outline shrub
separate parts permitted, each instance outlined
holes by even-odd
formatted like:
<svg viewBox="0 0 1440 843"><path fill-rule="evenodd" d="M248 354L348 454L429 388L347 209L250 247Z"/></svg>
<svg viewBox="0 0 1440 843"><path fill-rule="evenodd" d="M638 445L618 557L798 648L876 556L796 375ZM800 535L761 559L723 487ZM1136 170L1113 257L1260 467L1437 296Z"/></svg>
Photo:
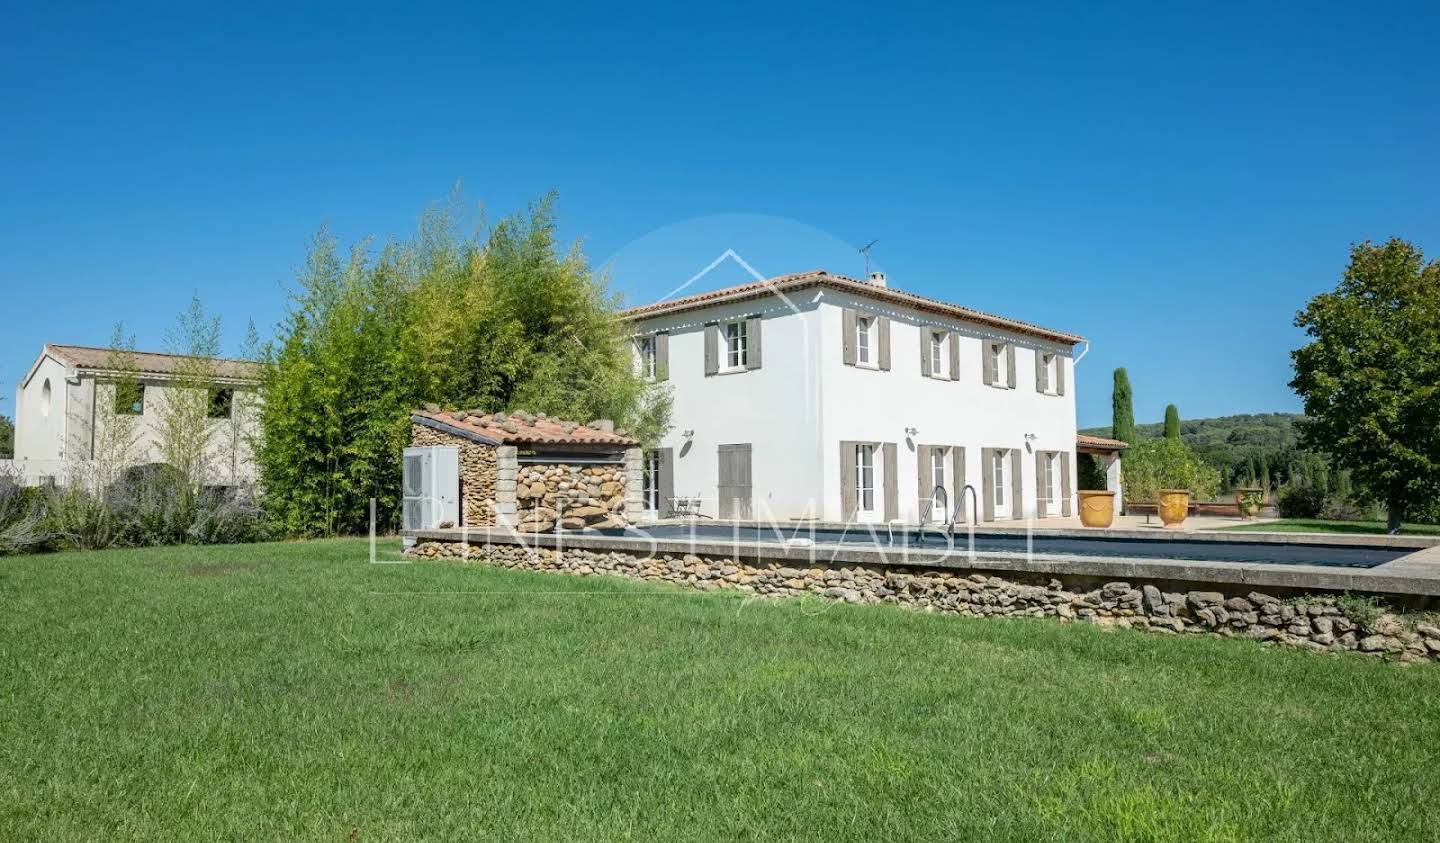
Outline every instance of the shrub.
<svg viewBox="0 0 1440 843"><path fill-rule="evenodd" d="M45 529L40 497L37 490L23 486L14 475L8 472L0 472L0 556L39 550L45 545L48 535Z"/></svg>
<svg viewBox="0 0 1440 843"><path fill-rule="evenodd" d="M1320 517L1325 510L1327 501L1325 493L1317 487L1305 485L1287 485L1280 490L1276 498L1280 516L1284 518L1300 518L1311 519Z"/></svg>
<svg viewBox="0 0 1440 843"><path fill-rule="evenodd" d="M1161 489L1186 489L1197 499L1207 499L1215 494L1219 486L1219 475L1217 470L1197 458L1182 439L1142 439L1126 451L1122 459L1123 483L1128 501L1155 501Z"/></svg>

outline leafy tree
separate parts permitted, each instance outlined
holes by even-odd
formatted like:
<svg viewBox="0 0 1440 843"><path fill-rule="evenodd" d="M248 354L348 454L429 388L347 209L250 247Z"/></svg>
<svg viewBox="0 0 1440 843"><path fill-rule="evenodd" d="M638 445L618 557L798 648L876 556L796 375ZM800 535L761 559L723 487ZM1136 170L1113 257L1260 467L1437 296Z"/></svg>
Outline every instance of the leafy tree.
<svg viewBox="0 0 1440 843"><path fill-rule="evenodd" d="M1164 430L1163 436L1167 439L1179 439L1181 435L1180 424L1180 419L1176 405L1168 404L1165 411Z"/></svg>
<svg viewBox="0 0 1440 843"><path fill-rule="evenodd" d="M1386 506L1388 532L1397 533L1411 508L1426 507L1440 495L1440 262L1426 263L1420 250L1404 240L1392 239L1380 246L1367 242L1353 246L1349 265L1335 291L1315 296L1296 317L1295 324L1305 330L1311 342L1291 353L1296 374L1290 385L1303 398L1307 419L1300 428L1307 447L1332 454L1337 464L1350 470L1353 480Z"/></svg>
<svg viewBox="0 0 1440 843"><path fill-rule="evenodd" d="M576 246L564 251L558 247L552 196L524 213L501 220L485 237L459 235L453 203L425 213L415 238L388 244L372 260L363 242L342 259L335 239L323 231L313 241L289 311L268 351L258 457L269 512L278 530L295 536L359 532L367 527L371 497L382 524L394 524L399 504L401 452L409 436L408 411L427 403L482 412L527 410L583 421L608 417L643 440L659 438L668 422L668 392L641 379L634 369L627 328L616 312L617 299Z"/></svg>
<svg viewBox="0 0 1440 843"><path fill-rule="evenodd" d="M4 416L0 416L0 459L8 459L13 458L14 452L14 426L12 420L8 417Z"/></svg>
<svg viewBox="0 0 1440 843"><path fill-rule="evenodd" d="M1132 391L1126 368L1114 369L1112 397L1112 435L1114 439L1131 444L1136 441Z"/></svg>

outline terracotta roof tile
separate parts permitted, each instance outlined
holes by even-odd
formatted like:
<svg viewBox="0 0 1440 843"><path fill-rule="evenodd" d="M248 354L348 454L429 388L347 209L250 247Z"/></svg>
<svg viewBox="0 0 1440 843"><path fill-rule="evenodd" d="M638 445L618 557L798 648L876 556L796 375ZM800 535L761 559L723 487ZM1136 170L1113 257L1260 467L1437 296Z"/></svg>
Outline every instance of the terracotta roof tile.
<svg viewBox="0 0 1440 843"><path fill-rule="evenodd" d="M675 299L657 302L624 310L621 315L632 320L660 314L687 311L715 303L744 300L810 286L821 285L929 312L1064 343L1074 344L1085 341L1082 336L964 307L891 287L881 287L850 277L832 274L821 268L803 272L788 274Z"/></svg>
<svg viewBox="0 0 1440 843"><path fill-rule="evenodd" d="M1114 451L1127 449L1129 445L1123 441L1077 433L1077 448L1092 448L1097 450Z"/></svg>
<svg viewBox="0 0 1440 843"><path fill-rule="evenodd" d="M607 444L631 447L639 444L638 440L622 434L606 432L594 427L529 413L485 414L460 411L450 412L428 409L412 411L412 421L429 420L460 433L470 433L503 444Z"/></svg>
<svg viewBox="0 0 1440 843"><path fill-rule="evenodd" d="M73 345L47 344L45 348L48 353L70 366L82 369L108 370L112 367L113 349ZM180 371L183 364L201 359L189 356L137 351L130 354L131 361L138 373L172 375ZM263 372L262 364L253 361L219 358L214 358L216 376L240 380L258 379Z"/></svg>

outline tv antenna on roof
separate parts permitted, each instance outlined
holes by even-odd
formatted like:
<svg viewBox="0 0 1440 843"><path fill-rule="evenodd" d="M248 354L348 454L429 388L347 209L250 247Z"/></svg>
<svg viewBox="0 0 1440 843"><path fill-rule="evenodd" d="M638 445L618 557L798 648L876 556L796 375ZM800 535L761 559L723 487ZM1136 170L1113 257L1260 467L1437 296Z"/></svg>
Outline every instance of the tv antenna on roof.
<svg viewBox="0 0 1440 843"><path fill-rule="evenodd" d="M864 277L868 279L870 275L870 252L874 245L878 244L878 239L874 239L857 250L863 255L865 270Z"/></svg>

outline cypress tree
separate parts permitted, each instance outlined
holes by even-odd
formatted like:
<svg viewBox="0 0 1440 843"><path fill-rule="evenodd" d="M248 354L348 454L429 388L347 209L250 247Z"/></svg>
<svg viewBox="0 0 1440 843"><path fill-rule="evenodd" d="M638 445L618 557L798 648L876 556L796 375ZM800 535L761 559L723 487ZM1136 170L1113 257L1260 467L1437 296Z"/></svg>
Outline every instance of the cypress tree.
<svg viewBox="0 0 1440 843"><path fill-rule="evenodd" d="M1168 404L1165 411L1163 434L1166 439L1180 439L1180 419L1176 405Z"/></svg>
<svg viewBox="0 0 1440 843"><path fill-rule="evenodd" d="M1132 390L1126 369L1122 367L1114 370L1114 376L1112 398L1112 438L1132 445L1136 441Z"/></svg>

